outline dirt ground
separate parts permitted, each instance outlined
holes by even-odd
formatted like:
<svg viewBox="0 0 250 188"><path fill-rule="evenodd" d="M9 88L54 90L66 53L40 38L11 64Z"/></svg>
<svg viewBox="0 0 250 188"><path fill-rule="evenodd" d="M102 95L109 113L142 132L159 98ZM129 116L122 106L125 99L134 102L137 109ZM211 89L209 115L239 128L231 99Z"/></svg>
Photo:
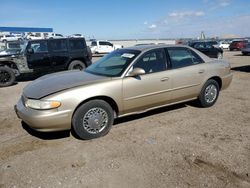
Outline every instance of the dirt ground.
<svg viewBox="0 0 250 188"><path fill-rule="evenodd" d="M225 52L224 58L229 60L233 69L234 78L230 87L226 90L221 92L216 105L210 108L203 109L196 107L189 103L182 104L156 110L140 115L118 119L108 135L98 139L87 141L78 140L68 132L39 134L26 128L16 116L13 107L20 96L23 88L30 81L23 81L13 86L5 88L0 88L0 187L75 187L99 187L123 188L133 187L137 188L168 187L209 187L213 188L220 187L250 187L250 56L241 56L240 52Z"/></svg>

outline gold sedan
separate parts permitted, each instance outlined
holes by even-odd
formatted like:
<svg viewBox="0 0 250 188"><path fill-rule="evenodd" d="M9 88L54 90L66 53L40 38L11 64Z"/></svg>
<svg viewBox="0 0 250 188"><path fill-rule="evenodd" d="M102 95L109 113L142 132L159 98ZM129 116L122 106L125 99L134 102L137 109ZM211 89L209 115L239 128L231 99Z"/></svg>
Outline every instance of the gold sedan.
<svg viewBox="0 0 250 188"><path fill-rule="evenodd" d="M193 100L197 100L201 107L210 107L215 103L219 95L219 91L228 87L232 80L232 75L229 63L224 60L212 59L198 51L187 46L149 45L119 49L105 56L93 64L83 71L67 71L44 76L32 82L24 88L23 93L15 108L18 117L35 130L46 132L72 129L81 139L90 139L99 137L108 133L112 126L114 119L123 116L140 113L156 108L164 106Z"/></svg>

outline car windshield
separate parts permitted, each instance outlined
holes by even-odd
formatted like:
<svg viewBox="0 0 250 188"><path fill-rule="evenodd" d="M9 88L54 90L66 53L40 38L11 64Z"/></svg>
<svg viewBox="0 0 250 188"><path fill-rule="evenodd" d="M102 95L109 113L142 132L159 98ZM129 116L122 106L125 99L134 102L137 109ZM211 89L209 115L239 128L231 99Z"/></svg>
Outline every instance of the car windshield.
<svg viewBox="0 0 250 188"><path fill-rule="evenodd" d="M116 76L120 76L127 67L140 53L141 52L137 50L132 50L122 49L114 51L111 53L106 55L90 66L84 71L94 74L107 76L112 77Z"/></svg>

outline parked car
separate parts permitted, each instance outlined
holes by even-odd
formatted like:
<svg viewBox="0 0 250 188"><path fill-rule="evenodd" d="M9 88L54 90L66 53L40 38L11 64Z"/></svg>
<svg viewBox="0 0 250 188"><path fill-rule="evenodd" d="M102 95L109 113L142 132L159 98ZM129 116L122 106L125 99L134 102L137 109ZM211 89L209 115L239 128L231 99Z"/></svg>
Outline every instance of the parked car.
<svg viewBox="0 0 250 188"><path fill-rule="evenodd" d="M27 40L40 40L45 38L40 34L41 35L35 34L28 34L26 37Z"/></svg>
<svg viewBox="0 0 250 188"><path fill-rule="evenodd" d="M236 40L232 41L232 42L229 47L230 52L231 51L236 50L242 50L240 49L245 48L248 41L246 40Z"/></svg>
<svg viewBox="0 0 250 188"><path fill-rule="evenodd" d="M245 47L241 49L241 51L243 55L247 55L250 54L250 43L247 43Z"/></svg>
<svg viewBox="0 0 250 188"><path fill-rule="evenodd" d="M0 38L0 42L4 42L15 41L22 40L22 38L14 35L4 35Z"/></svg>
<svg viewBox="0 0 250 188"><path fill-rule="evenodd" d="M223 40L225 41L220 41L219 46L220 48L225 49L229 49L230 43L230 41Z"/></svg>
<svg viewBox="0 0 250 188"><path fill-rule="evenodd" d="M34 40L28 41L23 45L20 53L15 55L0 57L0 87L12 85L15 81L16 77L21 74L25 74L29 73L31 74L52 72L61 70L84 69L91 64L91 60L92 58L90 50L86 45L86 42L84 38L66 38L62 39L54 39Z"/></svg>
<svg viewBox="0 0 250 188"><path fill-rule="evenodd" d="M49 33L47 37L47 38L51 39L54 38L54 39L58 38L62 38L65 37L61 34L55 33Z"/></svg>
<svg viewBox="0 0 250 188"><path fill-rule="evenodd" d="M98 41L92 41L91 44L90 48L92 53L95 54L105 53L109 53L117 49L123 48L123 46L122 45L112 44L111 42L105 41L100 41L96 40Z"/></svg>
<svg viewBox="0 0 250 188"><path fill-rule="evenodd" d="M72 34L74 35L70 35L69 37L74 38L83 38L85 37L81 34Z"/></svg>
<svg viewBox="0 0 250 188"><path fill-rule="evenodd" d="M191 42L189 45L194 48L200 51L205 54L211 58L216 58L221 59L223 56L223 50L219 47L218 42L214 41L193 41L195 42Z"/></svg>
<svg viewBox="0 0 250 188"><path fill-rule="evenodd" d="M160 107L192 100L197 100L202 107L210 107L216 102L220 91L228 87L232 80L232 74L230 68L230 64L224 60L211 59L200 52L188 46L164 45L146 45L120 49L115 51L105 56L93 64L83 71L67 72L56 73L51 75L47 75L34 81L24 88L22 95L15 108L18 117L21 119L33 129L46 132L72 129L81 139L93 139L104 135L108 133L112 126L114 119L123 116L140 113Z"/></svg>
<svg viewBox="0 0 250 188"><path fill-rule="evenodd" d="M15 41L17 42L6 42L4 46L1 47L0 52L0 57L6 56L8 55L12 55L19 54L21 50L21 48L22 42L21 42Z"/></svg>

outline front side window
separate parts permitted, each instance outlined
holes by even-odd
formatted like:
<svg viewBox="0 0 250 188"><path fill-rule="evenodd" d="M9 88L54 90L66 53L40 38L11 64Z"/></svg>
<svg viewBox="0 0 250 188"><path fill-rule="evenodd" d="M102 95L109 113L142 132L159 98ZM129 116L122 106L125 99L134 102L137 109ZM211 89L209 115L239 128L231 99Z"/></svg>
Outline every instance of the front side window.
<svg viewBox="0 0 250 188"><path fill-rule="evenodd" d="M99 44L100 45L109 45L105 42L100 41Z"/></svg>
<svg viewBox="0 0 250 188"><path fill-rule="evenodd" d="M121 76L124 71L128 66L140 53L140 51L136 50L132 50L120 49L122 50L118 50L111 52L112 53L106 55L90 66L84 71L94 74L108 76L112 77L115 76Z"/></svg>
<svg viewBox="0 0 250 188"><path fill-rule="evenodd" d="M34 50L34 53L48 52L48 48L47 43L46 41L40 41L36 42L32 42L30 45L30 48Z"/></svg>
<svg viewBox="0 0 250 188"><path fill-rule="evenodd" d="M206 46L206 48L210 48L209 49L213 48L213 45L209 43L207 43Z"/></svg>
<svg viewBox="0 0 250 188"><path fill-rule="evenodd" d="M197 64L202 63L203 61L197 54L189 49L185 48L169 48L167 49L169 56L169 57L171 61L172 69L180 68Z"/></svg>
<svg viewBox="0 0 250 188"><path fill-rule="evenodd" d="M166 59L164 50L162 49L158 49L160 50L155 50L147 53L141 58L133 65L133 68L140 68L144 69L146 73L151 73L163 71L167 69Z"/></svg>
<svg viewBox="0 0 250 188"><path fill-rule="evenodd" d="M113 46L114 45L109 42L107 42L107 45L113 47Z"/></svg>
<svg viewBox="0 0 250 188"><path fill-rule="evenodd" d="M200 49L205 48L205 43L201 42L194 44L194 46L192 47Z"/></svg>

